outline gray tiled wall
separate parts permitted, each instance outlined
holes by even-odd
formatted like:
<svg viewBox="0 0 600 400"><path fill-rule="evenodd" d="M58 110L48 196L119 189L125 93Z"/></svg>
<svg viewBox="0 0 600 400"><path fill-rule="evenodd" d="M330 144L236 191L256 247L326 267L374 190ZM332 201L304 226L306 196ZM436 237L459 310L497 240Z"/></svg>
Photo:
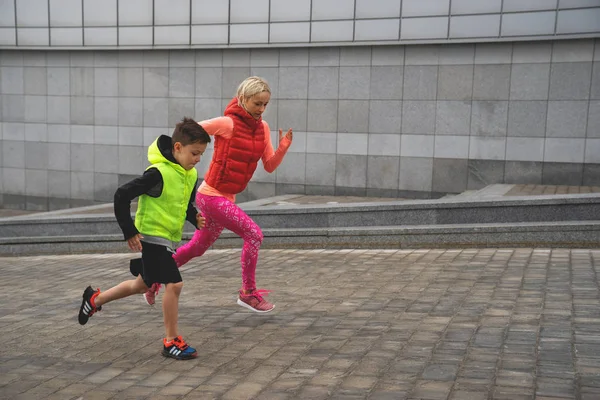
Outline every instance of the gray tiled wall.
<svg viewBox="0 0 600 400"><path fill-rule="evenodd" d="M421 43L463 41L536 39L541 38L579 38L600 33L600 0L251 0L6 0L0 2L0 47L45 47L66 48L99 47L109 48L124 47L148 48L157 47L217 47L259 45L264 46L342 44L357 42L404 43Z"/></svg>
<svg viewBox="0 0 600 400"><path fill-rule="evenodd" d="M200 120L220 115L239 82L252 73L268 78L274 93L264 118L271 125L273 142L277 145L277 128L295 128L295 141L279 170L270 175L260 168L240 200L284 193L345 194L425 197L477 188L493 183L548 183L570 185L600 185L600 39L476 44L260 49L117 51L0 51L0 128L1 132L0 179L3 203L7 206L24 206L35 209L53 208L111 200L116 186L146 168L146 148L159 134L168 133L184 114ZM213 153L210 147L198 168L203 174Z"/></svg>

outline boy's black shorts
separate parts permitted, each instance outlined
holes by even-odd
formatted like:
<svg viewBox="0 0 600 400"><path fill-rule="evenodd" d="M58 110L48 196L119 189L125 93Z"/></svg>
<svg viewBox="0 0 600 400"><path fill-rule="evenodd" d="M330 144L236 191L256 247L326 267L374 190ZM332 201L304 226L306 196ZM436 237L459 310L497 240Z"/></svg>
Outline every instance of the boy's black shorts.
<svg viewBox="0 0 600 400"><path fill-rule="evenodd" d="M149 287L155 283L167 284L168 283L177 283L182 281L181 275L173 258L172 257L174 253L172 249L166 246L142 242L142 258L134 259L130 260L130 271L135 276L141 274L144 283Z"/></svg>

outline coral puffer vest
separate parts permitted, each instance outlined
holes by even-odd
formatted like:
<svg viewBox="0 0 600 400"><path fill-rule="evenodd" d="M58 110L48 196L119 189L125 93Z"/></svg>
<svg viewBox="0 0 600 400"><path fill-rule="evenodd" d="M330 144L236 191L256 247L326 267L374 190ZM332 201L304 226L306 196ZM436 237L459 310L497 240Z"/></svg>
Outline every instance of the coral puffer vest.
<svg viewBox="0 0 600 400"><path fill-rule="evenodd" d="M231 194L237 194L243 191L250 180L265 149L265 133L262 118L256 120L239 105L237 98L233 98L224 111L224 115L233 119L233 135L229 140L219 136L215 137L213 156L208 170L205 175L206 183L220 192Z"/></svg>

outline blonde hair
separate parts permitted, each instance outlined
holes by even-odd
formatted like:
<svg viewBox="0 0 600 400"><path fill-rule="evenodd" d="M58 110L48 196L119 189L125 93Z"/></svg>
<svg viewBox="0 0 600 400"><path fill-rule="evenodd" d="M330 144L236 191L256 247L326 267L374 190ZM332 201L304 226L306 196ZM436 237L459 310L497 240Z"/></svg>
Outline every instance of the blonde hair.
<svg viewBox="0 0 600 400"><path fill-rule="evenodd" d="M236 96L239 100L243 97L244 99L248 99L255 95L260 93L265 92L271 93L270 87L266 81L262 78L256 76L252 76L245 79L238 87Z"/></svg>

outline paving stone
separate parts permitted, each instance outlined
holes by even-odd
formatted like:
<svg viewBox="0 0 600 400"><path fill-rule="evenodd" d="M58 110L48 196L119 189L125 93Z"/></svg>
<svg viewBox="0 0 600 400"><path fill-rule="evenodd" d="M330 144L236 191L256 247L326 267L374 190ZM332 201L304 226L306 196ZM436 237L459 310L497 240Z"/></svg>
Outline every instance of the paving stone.
<svg viewBox="0 0 600 400"><path fill-rule="evenodd" d="M259 384L246 382L242 382L234 387L223 395L223 400L227 399L236 400L242 398L253 398L263 389L263 385Z"/></svg>
<svg viewBox="0 0 600 400"><path fill-rule="evenodd" d="M454 391L451 395L449 399L452 400L486 400L488 399L488 395L487 391L483 392L466 391L460 390L458 391Z"/></svg>
<svg viewBox="0 0 600 400"><path fill-rule="evenodd" d="M408 393L403 391L383 390L376 390L370 393L369 399L376 400L403 400L407 399Z"/></svg>
<svg viewBox="0 0 600 400"><path fill-rule="evenodd" d="M342 380L341 387L343 389L369 390L376 384L377 380L377 376L363 376L354 374Z"/></svg>
<svg viewBox="0 0 600 400"><path fill-rule="evenodd" d="M517 371L499 370L496 375L496 385L500 386L517 387L533 387L534 379L533 374L524 372Z"/></svg>
<svg viewBox="0 0 600 400"><path fill-rule="evenodd" d="M572 397L559 397L551 396L553 397L540 396L536 396L536 400L570 400L574 398Z"/></svg>
<svg viewBox="0 0 600 400"><path fill-rule="evenodd" d="M426 367L421 377L426 380L447 381L454 381L458 367L457 365L431 364Z"/></svg>
<svg viewBox="0 0 600 400"><path fill-rule="evenodd" d="M298 398L316 400L322 399L326 399L330 398L331 394L331 390L326 387L322 386L313 386L309 385L303 387L298 393ZM261 396L262 399L262 393Z"/></svg>
<svg viewBox="0 0 600 400"><path fill-rule="evenodd" d="M536 396L553 396L562 397L575 398L576 394L575 385L575 380L573 379L547 378L545 377L541 377L537 379L537 383Z"/></svg>
<svg viewBox="0 0 600 400"><path fill-rule="evenodd" d="M524 388L512 387L506 387L496 386L493 390L492 396L491 398L495 400L534 400L535 396L532 390L528 390Z"/></svg>
<svg viewBox="0 0 600 400"><path fill-rule="evenodd" d="M416 386L411 395L414 397L430 400L438 400L447 399L451 389L452 383L448 382L444 382L428 381L425 380L416 382Z"/></svg>

